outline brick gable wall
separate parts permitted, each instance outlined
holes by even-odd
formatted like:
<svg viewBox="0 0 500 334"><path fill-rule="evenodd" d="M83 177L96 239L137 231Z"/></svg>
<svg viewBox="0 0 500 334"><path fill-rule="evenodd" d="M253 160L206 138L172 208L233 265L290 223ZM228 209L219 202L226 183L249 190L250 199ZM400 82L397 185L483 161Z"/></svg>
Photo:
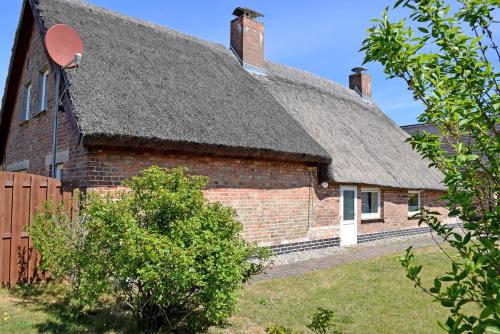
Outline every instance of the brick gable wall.
<svg viewBox="0 0 500 334"><path fill-rule="evenodd" d="M7 140L4 163L7 168L24 161L29 161L28 172L41 175L49 175L50 169L46 162L46 156L52 153L53 116L55 80L52 72L50 72L48 83L48 107L46 111L37 114L38 82L39 72L48 66L48 59L46 55L38 32L32 27L31 39L27 57L22 69L13 69L23 72L19 87L18 87L16 100ZM58 144L57 148L59 152L68 151L68 156L72 156L76 152L83 149L78 147L78 133L68 114L60 111L59 115L58 138ZM21 121L21 115L23 106L24 86L31 80L32 90L30 104L31 117L29 121Z"/></svg>

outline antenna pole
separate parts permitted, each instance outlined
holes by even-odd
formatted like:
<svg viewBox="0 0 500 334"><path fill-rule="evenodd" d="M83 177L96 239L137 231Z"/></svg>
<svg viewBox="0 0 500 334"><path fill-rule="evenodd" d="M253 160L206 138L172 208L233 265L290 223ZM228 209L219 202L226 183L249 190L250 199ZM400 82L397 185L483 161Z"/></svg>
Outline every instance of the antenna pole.
<svg viewBox="0 0 500 334"><path fill-rule="evenodd" d="M57 148L57 138L58 120L59 104L59 100L61 73L61 69L59 65L56 65L56 82L54 96L54 121L53 128L52 143L53 141L52 150L52 154L51 177L55 178L56 174L56 164L57 158L56 160Z"/></svg>

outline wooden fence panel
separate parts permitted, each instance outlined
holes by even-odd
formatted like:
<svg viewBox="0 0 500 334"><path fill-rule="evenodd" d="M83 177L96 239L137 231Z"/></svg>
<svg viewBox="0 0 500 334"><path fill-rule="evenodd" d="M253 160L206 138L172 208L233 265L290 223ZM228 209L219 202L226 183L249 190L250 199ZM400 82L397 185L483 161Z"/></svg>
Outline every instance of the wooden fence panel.
<svg viewBox="0 0 500 334"><path fill-rule="evenodd" d="M0 244L0 279L3 286L14 286L18 283L34 281L44 278L43 274L37 269L40 261L38 253L34 250L32 241L25 229L25 227L30 225L38 210L42 208L44 202L50 199L57 205L64 203L65 211L72 217L76 215L78 204L78 197L75 190L63 190L59 180L42 176L23 173L0 172L0 231L1 235Z"/></svg>

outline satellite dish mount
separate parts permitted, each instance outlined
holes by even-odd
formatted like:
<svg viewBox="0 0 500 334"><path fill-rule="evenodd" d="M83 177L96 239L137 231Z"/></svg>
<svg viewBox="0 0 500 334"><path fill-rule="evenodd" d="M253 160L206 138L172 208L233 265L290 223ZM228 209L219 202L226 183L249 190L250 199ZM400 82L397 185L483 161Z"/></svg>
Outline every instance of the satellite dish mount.
<svg viewBox="0 0 500 334"><path fill-rule="evenodd" d="M49 56L56 65L56 81L54 97L54 121L52 141L52 155L51 176L56 178L56 167L57 139L58 115L60 100L60 92L61 70L65 69L78 67L80 65L83 53L83 43L78 33L70 26L63 24L57 24L48 29L45 35L45 45Z"/></svg>

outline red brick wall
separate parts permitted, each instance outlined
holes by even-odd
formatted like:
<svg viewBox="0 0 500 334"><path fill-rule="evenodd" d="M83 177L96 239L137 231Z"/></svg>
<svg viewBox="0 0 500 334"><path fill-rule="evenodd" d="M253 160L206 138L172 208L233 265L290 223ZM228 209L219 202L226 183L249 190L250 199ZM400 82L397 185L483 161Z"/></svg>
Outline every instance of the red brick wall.
<svg viewBox="0 0 500 334"><path fill-rule="evenodd" d="M418 219L408 217L408 190L404 189L381 188L381 214L382 220L365 221L361 220L361 187L358 187L358 234L362 234L375 233L384 231L418 227ZM434 191L422 191L420 194L421 207L440 212L443 216L444 220L448 211L441 205L439 205L439 199L442 193Z"/></svg>
<svg viewBox="0 0 500 334"><path fill-rule="evenodd" d="M209 200L219 201L236 209L239 219L244 223L244 235L247 240L267 244L332 237L339 234L331 220L336 217L335 204L335 189L318 189L316 171L309 171L307 165L300 163L275 162L226 158L203 157L190 155L149 152L135 153L118 150L112 151L91 151L88 160L88 188L99 191L106 191L111 186L118 186L122 180L137 174L141 170L152 165L170 168L182 166L186 167L191 175L207 175L211 180L205 194ZM315 189L311 190L311 181Z"/></svg>
<svg viewBox="0 0 500 334"><path fill-rule="evenodd" d="M148 152L134 153L121 150L93 150L89 152L88 185L91 189L99 191L109 191L110 186L117 187L123 179L136 175L138 171L152 165L170 168L178 166L185 166L191 174L209 176L211 181L205 193L208 199L221 202L236 209L239 220L244 224L244 235L247 240L266 245L329 238L339 236L339 184L332 184L325 190L318 185L316 170L311 172L306 164L224 158L204 157L189 155ZM418 220L408 218L407 207L407 190L382 188L382 222L361 222L361 187L358 187L358 234L374 233L389 230L417 227ZM421 203L426 207L435 207L439 196L438 192L421 192Z"/></svg>
<svg viewBox="0 0 500 334"><path fill-rule="evenodd" d="M45 163L45 156L52 153L53 114L55 79L50 72L48 85L49 93L48 109L35 115L37 108L38 78L40 70L48 65L48 59L46 55L38 32L33 28L28 54L22 69L14 69L23 72L20 85L18 88L16 101L8 136L5 155L5 167L24 160L29 160L29 173L48 175L49 169ZM69 148L73 153L77 148L78 135L76 130L71 122L67 113L59 112L58 141L58 152ZM31 101L30 105L32 113L31 119L27 121L21 121L21 116L23 105L24 85L31 80L32 86Z"/></svg>

